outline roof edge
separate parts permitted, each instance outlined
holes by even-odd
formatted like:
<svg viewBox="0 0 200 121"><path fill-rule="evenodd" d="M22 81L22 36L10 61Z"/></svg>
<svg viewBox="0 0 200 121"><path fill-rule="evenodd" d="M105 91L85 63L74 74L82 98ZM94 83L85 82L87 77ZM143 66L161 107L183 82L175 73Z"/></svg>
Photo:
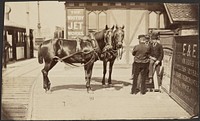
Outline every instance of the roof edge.
<svg viewBox="0 0 200 121"><path fill-rule="evenodd" d="M170 13L166 4L165 2L164 5L164 6L168 16L171 24L175 23L174 22L172 19L172 17Z"/></svg>

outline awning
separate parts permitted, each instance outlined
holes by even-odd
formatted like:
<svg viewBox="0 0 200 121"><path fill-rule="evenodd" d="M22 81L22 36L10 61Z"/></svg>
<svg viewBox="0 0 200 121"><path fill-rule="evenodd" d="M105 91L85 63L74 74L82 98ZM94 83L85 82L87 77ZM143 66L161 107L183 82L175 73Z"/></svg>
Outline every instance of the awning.
<svg viewBox="0 0 200 121"><path fill-rule="evenodd" d="M25 30L26 27L22 25L21 25L9 20L4 20L4 26L14 27L19 28L24 28Z"/></svg>

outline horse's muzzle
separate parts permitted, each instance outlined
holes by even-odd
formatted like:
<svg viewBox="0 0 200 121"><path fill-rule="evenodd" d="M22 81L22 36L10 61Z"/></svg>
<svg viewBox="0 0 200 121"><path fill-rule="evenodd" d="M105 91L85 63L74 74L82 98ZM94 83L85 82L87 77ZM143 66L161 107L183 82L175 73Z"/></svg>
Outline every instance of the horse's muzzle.
<svg viewBox="0 0 200 121"><path fill-rule="evenodd" d="M122 43L120 42L117 43L117 48L121 48L122 47Z"/></svg>

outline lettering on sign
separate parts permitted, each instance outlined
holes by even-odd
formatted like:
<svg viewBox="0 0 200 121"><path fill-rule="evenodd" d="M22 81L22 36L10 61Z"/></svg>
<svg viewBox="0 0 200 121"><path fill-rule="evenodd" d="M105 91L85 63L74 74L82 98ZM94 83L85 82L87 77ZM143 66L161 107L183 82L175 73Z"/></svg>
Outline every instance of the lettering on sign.
<svg viewBox="0 0 200 121"><path fill-rule="evenodd" d="M68 16L68 18L67 16L68 20L82 20L80 21L84 20L84 16Z"/></svg>
<svg viewBox="0 0 200 121"><path fill-rule="evenodd" d="M72 36L80 35L84 35L84 33L82 32L68 32L69 35L74 35Z"/></svg>
<svg viewBox="0 0 200 121"><path fill-rule="evenodd" d="M184 66L180 64L175 64L174 66L176 70L183 71L181 72L186 72L187 70L188 69Z"/></svg>
<svg viewBox="0 0 200 121"><path fill-rule="evenodd" d="M193 102L195 102L197 101L193 98L192 98L187 94L183 91L182 92L179 88L180 86L175 84L173 88L172 89L174 93L178 96L179 96L179 98L183 99L185 102L191 105L195 103Z"/></svg>
<svg viewBox="0 0 200 121"><path fill-rule="evenodd" d="M185 75L186 74L181 73L177 71L175 71L174 74L174 76L178 79L182 80L187 83L190 84L190 85L195 87L198 88L198 82L194 79Z"/></svg>
<svg viewBox="0 0 200 121"><path fill-rule="evenodd" d="M191 44L183 43L183 56L186 56L196 58L197 56L197 50L198 52L197 48L197 44Z"/></svg>
<svg viewBox="0 0 200 121"><path fill-rule="evenodd" d="M67 11L67 26L68 32L67 30L68 39L73 39L77 37L78 36L83 36L85 32L84 22L85 18L84 9L67 9L68 13Z"/></svg>

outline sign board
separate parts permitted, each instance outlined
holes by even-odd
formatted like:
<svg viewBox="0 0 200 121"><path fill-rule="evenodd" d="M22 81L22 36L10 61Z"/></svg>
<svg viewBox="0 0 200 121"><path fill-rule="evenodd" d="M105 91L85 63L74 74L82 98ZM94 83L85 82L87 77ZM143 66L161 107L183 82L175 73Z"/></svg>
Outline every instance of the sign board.
<svg viewBox="0 0 200 121"><path fill-rule="evenodd" d="M81 36L85 35L85 9L67 9L67 38L69 39L73 39L77 37L77 36Z"/></svg>
<svg viewBox="0 0 200 121"><path fill-rule="evenodd" d="M167 93L169 93L170 89L171 76L172 68L172 64L173 50L170 48L163 48L164 50L164 55L162 63L163 69L164 67L162 82L162 86Z"/></svg>
<svg viewBox="0 0 200 121"><path fill-rule="evenodd" d="M198 79L199 75L198 70L199 57L198 50L199 45L198 44L198 36L177 36L179 37L175 37L175 44L174 48L175 50L173 56L174 59L173 64L172 80L170 94L189 114L193 115L197 115L199 111L199 100L198 94L199 96L198 87L199 89Z"/></svg>

